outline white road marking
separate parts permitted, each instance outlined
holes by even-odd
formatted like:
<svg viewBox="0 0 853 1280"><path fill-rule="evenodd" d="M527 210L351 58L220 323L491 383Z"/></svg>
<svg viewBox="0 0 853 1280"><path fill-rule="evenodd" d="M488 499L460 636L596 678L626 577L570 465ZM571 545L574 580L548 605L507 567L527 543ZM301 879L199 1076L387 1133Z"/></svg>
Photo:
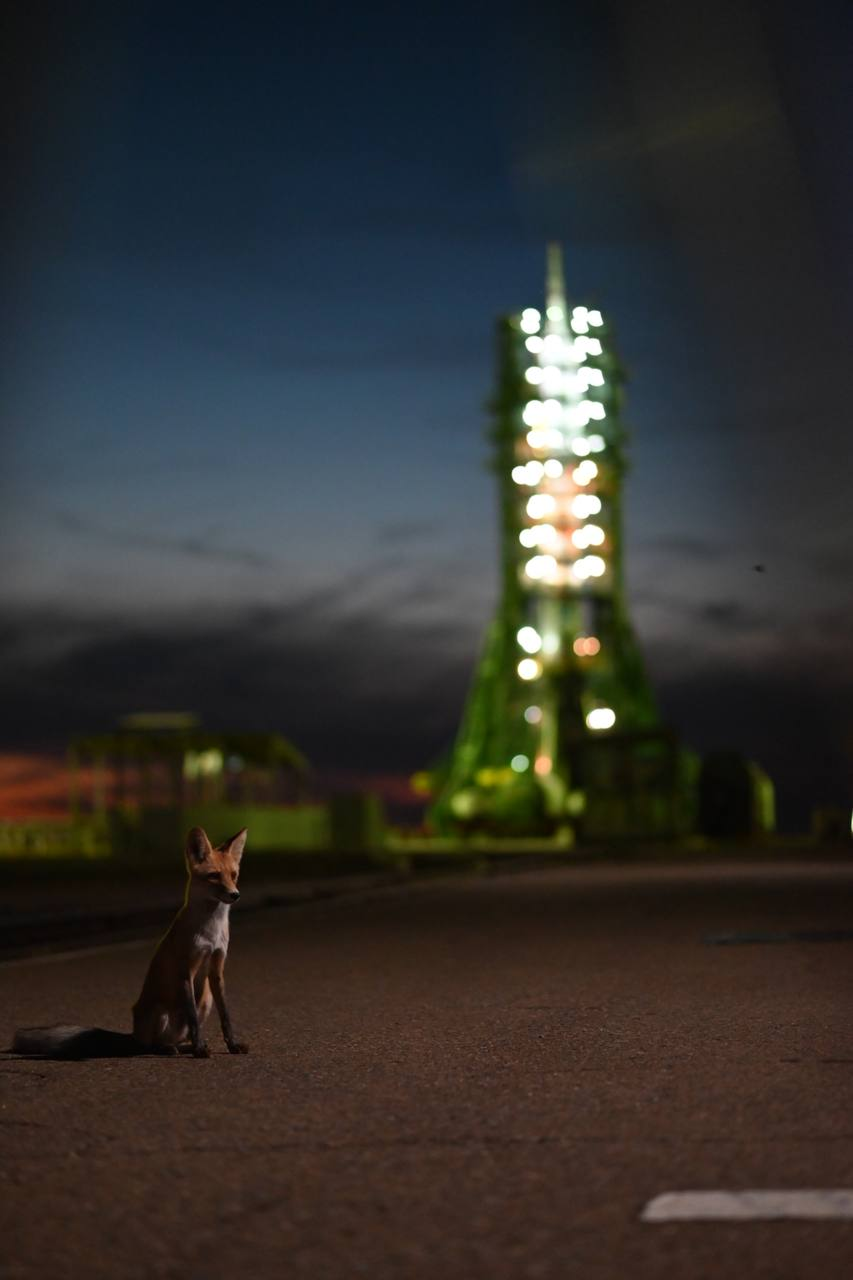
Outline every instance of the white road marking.
<svg viewBox="0 0 853 1280"><path fill-rule="evenodd" d="M797 1190L681 1191L663 1193L646 1203L640 1216L642 1221L654 1223L681 1221L718 1221L808 1219L853 1219L853 1189L801 1189Z"/></svg>

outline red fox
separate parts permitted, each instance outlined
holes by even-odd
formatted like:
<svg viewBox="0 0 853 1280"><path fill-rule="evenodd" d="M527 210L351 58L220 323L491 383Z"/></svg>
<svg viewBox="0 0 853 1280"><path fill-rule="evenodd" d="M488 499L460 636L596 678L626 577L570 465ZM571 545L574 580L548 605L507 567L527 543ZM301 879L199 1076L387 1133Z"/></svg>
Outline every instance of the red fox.
<svg viewBox="0 0 853 1280"><path fill-rule="evenodd" d="M149 1053L176 1054L184 1046L196 1057L209 1057L209 1050L200 1032L214 1002L217 1008L226 1045L231 1054L248 1053L247 1045L236 1041L225 999L224 969L228 950L230 905L239 899L237 886L240 864L248 832L244 829L214 849L203 829L196 827L189 832L186 845L187 886L183 905L154 953L138 1000L133 1007L133 1034L69 1026L21 1029L16 1032L11 1049L13 1053L54 1058L79 1058L132 1055Z"/></svg>

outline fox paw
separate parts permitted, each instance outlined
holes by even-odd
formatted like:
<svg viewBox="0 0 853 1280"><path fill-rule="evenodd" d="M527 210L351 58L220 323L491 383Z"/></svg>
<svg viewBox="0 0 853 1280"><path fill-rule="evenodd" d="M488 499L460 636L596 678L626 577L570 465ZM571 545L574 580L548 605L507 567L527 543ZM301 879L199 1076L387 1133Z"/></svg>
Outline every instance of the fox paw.
<svg viewBox="0 0 853 1280"><path fill-rule="evenodd" d="M249 1048L247 1044L231 1041L227 1046L229 1053L234 1054L248 1054Z"/></svg>
<svg viewBox="0 0 853 1280"><path fill-rule="evenodd" d="M193 1056L196 1058L210 1058L210 1051L206 1043L202 1043L193 1049Z"/></svg>
<svg viewBox="0 0 853 1280"><path fill-rule="evenodd" d="M154 1048L154 1053L159 1056L176 1056L180 1053L178 1047L174 1045L161 1045Z"/></svg>

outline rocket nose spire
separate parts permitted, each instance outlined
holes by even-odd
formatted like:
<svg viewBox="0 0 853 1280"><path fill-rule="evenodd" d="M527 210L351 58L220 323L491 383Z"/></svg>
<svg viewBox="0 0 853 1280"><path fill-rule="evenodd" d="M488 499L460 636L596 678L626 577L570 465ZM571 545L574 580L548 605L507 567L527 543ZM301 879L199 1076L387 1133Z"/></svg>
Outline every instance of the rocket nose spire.
<svg viewBox="0 0 853 1280"><path fill-rule="evenodd" d="M562 247L559 242L550 242L547 247L546 290L546 313L549 319L565 323L566 309L566 299Z"/></svg>

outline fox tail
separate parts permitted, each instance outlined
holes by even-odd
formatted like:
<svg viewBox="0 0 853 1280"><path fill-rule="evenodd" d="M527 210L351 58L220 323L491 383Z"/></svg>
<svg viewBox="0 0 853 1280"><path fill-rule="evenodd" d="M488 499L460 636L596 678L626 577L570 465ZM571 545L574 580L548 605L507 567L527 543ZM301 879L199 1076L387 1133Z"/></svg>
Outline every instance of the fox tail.
<svg viewBox="0 0 853 1280"><path fill-rule="evenodd" d="M79 1059L110 1057L126 1057L144 1054L149 1051L130 1034L101 1029L64 1025L19 1029L14 1036L12 1044L8 1052L25 1056L58 1059Z"/></svg>

